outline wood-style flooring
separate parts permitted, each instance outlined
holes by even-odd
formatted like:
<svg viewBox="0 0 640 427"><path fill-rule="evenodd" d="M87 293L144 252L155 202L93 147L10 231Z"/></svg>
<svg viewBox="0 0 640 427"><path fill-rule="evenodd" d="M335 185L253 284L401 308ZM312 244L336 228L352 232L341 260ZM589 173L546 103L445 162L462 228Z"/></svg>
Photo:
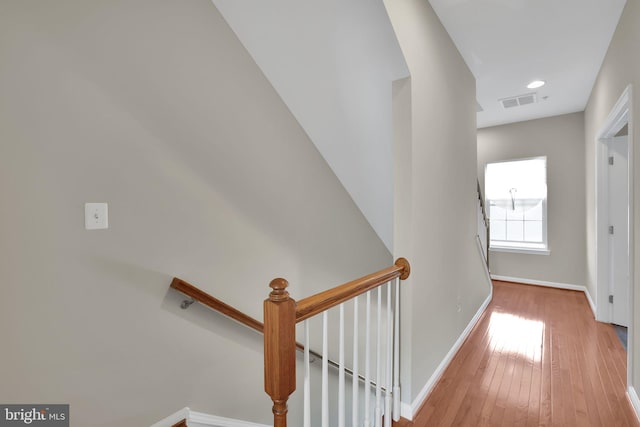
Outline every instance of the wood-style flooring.
<svg viewBox="0 0 640 427"><path fill-rule="evenodd" d="M626 354L611 325L596 322L584 294L580 292L494 281L493 300L419 411L413 422L412 427L479 426L640 426L625 393L626 385Z"/></svg>

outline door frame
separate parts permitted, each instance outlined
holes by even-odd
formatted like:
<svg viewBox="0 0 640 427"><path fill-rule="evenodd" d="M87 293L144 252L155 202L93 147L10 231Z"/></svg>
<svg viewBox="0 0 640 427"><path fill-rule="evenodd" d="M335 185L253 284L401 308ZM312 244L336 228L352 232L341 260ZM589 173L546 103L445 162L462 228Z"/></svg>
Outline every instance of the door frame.
<svg viewBox="0 0 640 427"><path fill-rule="evenodd" d="M627 385L631 385L634 315L634 267L633 263L634 255L634 216L633 208L634 204L633 191L633 139L632 86L628 85L609 114L596 138L595 156L596 186L596 216L596 317L598 321L610 323L612 319L612 310L608 302L609 288L608 280L609 276L609 241L608 228L609 223L608 206L608 142L628 123L628 231L629 235L628 244L629 266L629 324L627 338Z"/></svg>

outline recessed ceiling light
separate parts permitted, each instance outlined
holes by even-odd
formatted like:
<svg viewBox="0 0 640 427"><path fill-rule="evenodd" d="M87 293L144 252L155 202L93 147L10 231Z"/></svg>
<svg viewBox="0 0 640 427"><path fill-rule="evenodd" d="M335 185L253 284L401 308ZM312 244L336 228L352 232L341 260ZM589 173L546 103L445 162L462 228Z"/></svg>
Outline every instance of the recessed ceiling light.
<svg viewBox="0 0 640 427"><path fill-rule="evenodd" d="M539 88L545 85L546 82L541 80L535 80L530 83L527 86L528 89L534 89Z"/></svg>

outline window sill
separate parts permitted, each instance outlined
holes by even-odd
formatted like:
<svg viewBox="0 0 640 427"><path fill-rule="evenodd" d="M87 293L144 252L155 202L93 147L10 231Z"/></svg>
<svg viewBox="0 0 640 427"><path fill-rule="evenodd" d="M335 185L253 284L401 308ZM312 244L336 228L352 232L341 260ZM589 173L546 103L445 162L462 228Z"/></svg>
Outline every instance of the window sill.
<svg viewBox="0 0 640 427"><path fill-rule="evenodd" d="M489 250L492 252L517 253L523 254L546 255L550 255L550 250L543 248L527 248L519 247L497 246L490 246Z"/></svg>

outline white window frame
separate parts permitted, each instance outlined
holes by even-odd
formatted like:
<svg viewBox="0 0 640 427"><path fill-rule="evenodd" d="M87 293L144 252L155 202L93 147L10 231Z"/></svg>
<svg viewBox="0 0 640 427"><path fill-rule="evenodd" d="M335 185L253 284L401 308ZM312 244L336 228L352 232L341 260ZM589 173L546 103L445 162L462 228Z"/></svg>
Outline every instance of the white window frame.
<svg viewBox="0 0 640 427"><path fill-rule="evenodd" d="M545 197L542 201L542 243L533 243L521 241L498 241L492 240L490 235L489 248L490 252L499 252L518 253L544 255L550 255L548 243L548 212L547 207L548 193L548 189ZM547 156L535 156L537 157L518 158L499 161L490 162L485 165L485 178L488 164L507 163L545 158L545 168L547 165ZM491 224L491 201L487 196L485 202L488 209L489 221ZM485 196L489 193L485 185ZM545 185L547 182L548 172L545 177Z"/></svg>

